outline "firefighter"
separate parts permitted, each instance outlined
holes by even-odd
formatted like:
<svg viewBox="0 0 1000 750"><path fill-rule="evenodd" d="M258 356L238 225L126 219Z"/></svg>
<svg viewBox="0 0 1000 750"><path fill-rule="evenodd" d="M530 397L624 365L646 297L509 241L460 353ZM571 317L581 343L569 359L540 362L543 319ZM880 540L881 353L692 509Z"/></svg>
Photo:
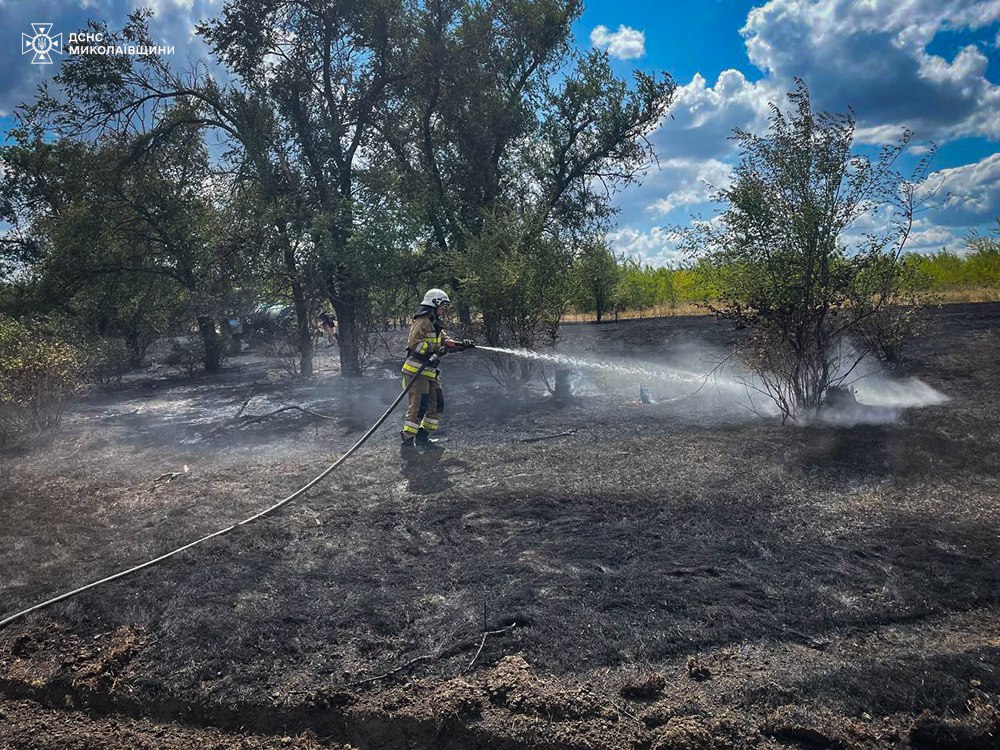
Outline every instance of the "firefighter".
<svg viewBox="0 0 1000 750"><path fill-rule="evenodd" d="M443 290L435 288L426 292L420 307L414 315L407 342L407 358L402 366L403 388L407 387L415 376L417 378L408 392L408 406L401 435L403 452L411 451L419 446L425 449L440 449L430 434L439 428L444 405L444 400L438 367L440 358L446 354L475 346L471 340L456 341L447 337L441 326L441 319L450 304L450 299ZM422 364L426 365L420 375L416 375Z"/></svg>

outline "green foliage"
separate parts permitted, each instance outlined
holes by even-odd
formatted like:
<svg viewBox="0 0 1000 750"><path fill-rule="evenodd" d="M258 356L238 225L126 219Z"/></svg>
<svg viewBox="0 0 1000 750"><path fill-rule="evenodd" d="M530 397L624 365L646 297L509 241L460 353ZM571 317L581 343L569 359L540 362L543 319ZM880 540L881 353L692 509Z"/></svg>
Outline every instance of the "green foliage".
<svg viewBox="0 0 1000 750"><path fill-rule="evenodd" d="M612 294L613 308L617 313L627 310L641 311L652 309L673 309L679 305L706 304L718 298L715 268L704 262L676 267L653 267L629 258L622 261L617 282Z"/></svg>
<svg viewBox="0 0 1000 750"><path fill-rule="evenodd" d="M715 196L725 207L718 222L702 223L685 233L686 248L711 267L709 278L720 294L712 309L750 332L744 358L757 377L756 385L776 403L785 419L820 409L830 388L842 383L865 354L898 349L898 342L884 348L878 345L880 335L907 336L906 320L887 314L887 310L911 284L901 256L913 222L917 184L927 172L930 155L920 162L912 180L905 180L893 166L910 141L906 132L897 143L883 148L875 161L853 154L854 120L851 114L813 113L807 88L802 82L789 96L791 111L787 114L774 105L767 135L735 131L742 155L731 185ZM848 246L846 231L860 217L878 214L887 218L885 227Z"/></svg>
<svg viewBox="0 0 1000 750"><path fill-rule="evenodd" d="M87 369L92 379L99 384L107 384L113 382L119 382L132 365L133 361L133 353L131 348L124 339L103 337L89 340L84 347L87 360Z"/></svg>
<svg viewBox="0 0 1000 750"><path fill-rule="evenodd" d="M917 272L926 286L934 290L970 288L1000 288L1000 218L995 229L988 235L972 232L965 240L967 251L963 256L945 250L929 255L912 254L906 257L907 264Z"/></svg>
<svg viewBox="0 0 1000 750"><path fill-rule="evenodd" d="M638 261L630 258L625 260L620 278L613 292L613 301L615 310L622 311L626 309L642 310L652 307L657 301L657 295L660 290L659 281L665 277L657 278L656 269L641 266Z"/></svg>
<svg viewBox="0 0 1000 750"><path fill-rule="evenodd" d="M595 313L597 322L601 322L603 315L612 308L614 292L621 274L617 261L612 251L602 242L593 241L586 244L574 262L572 271L573 301L577 308L582 311Z"/></svg>
<svg viewBox="0 0 1000 750"><path fill-rule="evenodd" d="M163 360L164 364L178 374L188 377L193 377L200 369L205 356L203 339L198 338L184 337L170 340L170 347Z"/></svg>
<svg viewBox="0 0 1000 750"><path fill-rule="evenodd" d="M90 143L68 139L49 141L30 127L14 130L12 144L4 149L4 191L11 197L5 218L18 227L17 237L33 251L29 254L10 245L5 249L24 264L20 282L30 300L31 313L55 313L74 322L83 338L121 337L128 344L130 365L138 365L151 341L173 327L184 327L205 316L221 317L234 299L235 280L244 270L243 249L233 241L233 222L224 220L225 205L204 186L209 177L207 150L198 131L177 130L160 138L154 151L141 151L142 137L132 135ZM206 355L205 369L217 368L218 362Z"/></svg>
<svg viewBox="0 0 1000 750"><path fill-rule="evenodd" d="M240 290L279 291L296 305L303 373L308 371L315 308L332 306L339 321L341 372L357 376L372 345L370 333L413 300L417 279L451 285L468 322L467 302L479 303L488 334L522 342L546 337L554 310L565 304L569 255L608 221L612 190L636 180L653 156L646 134L658 124L676 88L669 77L636 73L631 82L616 77L606 53L575 53L569 37L583 7L577 0L464 0L428 4L389 0L335 4L322 0L231 0L197 29L229 76L178 73L166 59L80 56L65 60L53 82L24 113L24 122L0 208L24 240L0 262L27 267L40 306L85 317L91 334L125 337L137 361L151 336L196 322L203 337L206 370L218 367L213 321L232 311ZM149 43L149 11L136 11L122 30L99 28L107 42ZM495 260L483 254L503 234L515 241L500 253L495 289L481 282ZM223 157L213 165L204 147L206 129L223 138ZM603 309L604 286L594 296L595 313ZM507 307L516 298L526 307L515 315Z"/></svg>
<svg viewBox="0 0 1000 750"><path fill-rule="evenodd" d="M420 6L405 77L381 129L396 166L408 203L428 239L424 244L427 260L437 265L438 283L448 282L454 288L464 322L472 321L467 302L480 306L489 343L544 338L547 316L530 311L515 316L503 307L517 290L546 285L527 281L538 267L563 279L569 269L568 257L599 234L611 213L611 189L634 181L652 156L645 136L657 123L672 97L675 84L668 78L637 74L631 85L615 76L606 53L575 54L568 43L572 26L582 9L581 3L558 0L498 0L489 3L461 2ZM498 216L518 227L500 232L517 236L501 250L496 292L474 281L485 276L483 248L496 246ZM581 271L592 279L587 290L577 275L578 302L604 314L608 284L601 274ZM562 288L553 297L558 308L571 292ZM542 325L539 330L512 331L511 325ZM551 308L546 291L541 307ZM526 291L525 296L534 301L539 293ZM471 279L475 289L466 289L465 278Z"/></svg>
<svg viewBox="0 0 1000 750"><path fill-rule="evenodd" d="M73 398L85 392L88 367L87 354L76 346L48 335L37 327L31 327L5 316L0 316L0 447L9 443L21 434L53 428L59 425L66 407Z"/></svg>
<svg viewBox="0 0 1000 750"><path fill-rule="evenodd" d="M558 322L566 308L571 289L568 274L571 258L565 244L556 237L535 235L520 216L509 214L490 216L481 233L470 240L467 253L458 261L462 286L469 301L481 310L486 339L496 345L512 347L530 347L553 342Z"/></svg>

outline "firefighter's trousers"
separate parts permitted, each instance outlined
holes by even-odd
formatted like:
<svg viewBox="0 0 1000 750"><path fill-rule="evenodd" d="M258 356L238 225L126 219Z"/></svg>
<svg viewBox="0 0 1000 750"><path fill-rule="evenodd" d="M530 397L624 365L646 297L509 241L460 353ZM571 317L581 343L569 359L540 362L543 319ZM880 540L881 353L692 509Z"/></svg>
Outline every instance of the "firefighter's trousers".
<svg viewBox="0 0 1000 750"><path fill-rule="evenodd" d="M421 427L429 432L439 428L444 405L443 392L439 380L418 375L415 382L408 392L408 407L405 417L402 433L404 437L415 435ZM404 375L402 384L404 388L408 385L413 376Z"/></svg>

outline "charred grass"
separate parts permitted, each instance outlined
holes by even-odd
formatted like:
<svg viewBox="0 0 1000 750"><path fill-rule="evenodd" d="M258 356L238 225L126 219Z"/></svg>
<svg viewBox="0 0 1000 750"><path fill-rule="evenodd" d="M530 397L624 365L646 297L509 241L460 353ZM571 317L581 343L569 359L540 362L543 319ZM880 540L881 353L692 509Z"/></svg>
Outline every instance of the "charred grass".
<svg viewBox="0 0 1000 750"><path fill-rule="evenodd" d="M997 704L1000 590L997 363L998 305L970 305L939 310L907 361L908 371L953 397L947 404L906 412L890 426L784 427L707 402L643 405L618 393L581 397L560 408L538 392L511 398L460 364L448 391L449 450L403 460L389 426L328 482L280 514L0 630L0 681L9 695L212 725L303 731L361 747L883 747L989 743ZM264 381L258 372L233 372L219 381L157 383L154 399L147 383L84 406L59 442L4 460L0 491L0 611L7 612L151 557L249 515L300 486L349 445L399 391L395 381L285 387ZM566 327L563 339L590 356L640 350L649 358L694 336L723 346L729 335L705 317ZM265 406L306 402L339 418L332 422L296 417L243 429L216 429L239 406L254 380ZM577 434L537 443L514 443L514 438L572 430Z"/></svg>

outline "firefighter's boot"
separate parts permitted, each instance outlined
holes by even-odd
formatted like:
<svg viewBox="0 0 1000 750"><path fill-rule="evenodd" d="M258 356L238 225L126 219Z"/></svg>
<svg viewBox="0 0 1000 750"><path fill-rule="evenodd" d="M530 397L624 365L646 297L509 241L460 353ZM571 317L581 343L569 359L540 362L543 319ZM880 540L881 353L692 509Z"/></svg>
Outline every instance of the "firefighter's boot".
<svg viewBox="0 0 1000 750"><path fill-rule="evenodd" d="M421 427L417 432L415 440L416 445L425 450L443 450L443 447L440 445L438 440L430 437L430 433L425 428Z"/></svg>
<svg viewBox="0 0 1000 750"><path fill-rule="evenodd" d="M415 439L413 433L401 433L400 453L405 456L415 454L416 448Z"/></svg>

